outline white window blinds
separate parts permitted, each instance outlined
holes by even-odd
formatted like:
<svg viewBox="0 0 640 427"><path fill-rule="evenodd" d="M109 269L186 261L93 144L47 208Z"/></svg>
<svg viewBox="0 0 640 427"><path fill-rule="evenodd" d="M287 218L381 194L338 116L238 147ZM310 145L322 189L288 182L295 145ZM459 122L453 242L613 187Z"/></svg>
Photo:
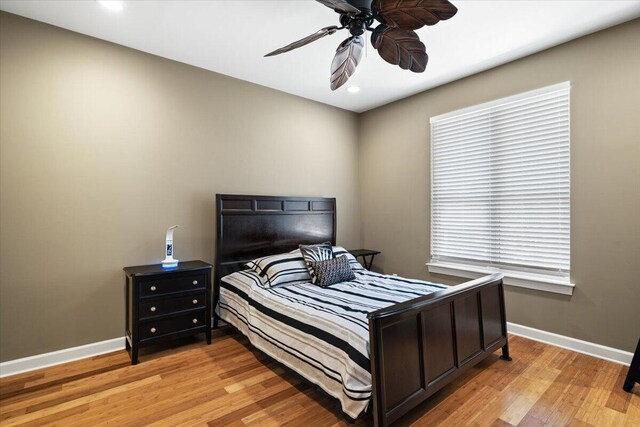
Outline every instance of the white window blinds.
<svg viewBox="0 0 640 427"><path fill-rule="evenodd" d="M444 262L566 277L568 282L570 263L570 83L566 82L431 118L432 167L431 234L431 263Z"/></svg>

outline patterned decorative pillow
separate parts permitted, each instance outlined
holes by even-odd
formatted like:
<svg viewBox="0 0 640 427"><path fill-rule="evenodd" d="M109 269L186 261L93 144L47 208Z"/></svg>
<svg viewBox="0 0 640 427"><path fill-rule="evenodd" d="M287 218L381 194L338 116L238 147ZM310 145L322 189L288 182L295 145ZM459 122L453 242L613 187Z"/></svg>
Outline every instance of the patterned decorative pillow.
<svg viewBox="0 0 640 427"><path fill-rule="evenodd" d="M355 280L355 275L350 266L349 259L345 256L338 256L340 257L319 261L312 261L311 264L316 276L316 284L323 287L338 283Z"/></svg>
<svg viewBox="0 0 640 427"><path fill-rule="evenodd" d="M333 252L335 257L342 256L346 256L349 260L350 265L353 271L357 271L366 270L357 260L352 254L342 247L338 246L333 246Z"/></svg>
<svg viewBox="0 0 640 427"><path fill-rule="evenodd" d="M312 283L316 283L316 275L312 263L315 262L332 259L335 257L333 251L331 242L323 242L325 243L310 245L299 245L299 249L305 262Z"/></svg>
<svg viewBox="0 0 640 427"><path fill-rule="evenodd" d="M309 282L310 278L304 259L299 251L296 250L290 253L286 253L269 256L253 260L246 264L247 267L256 272L262 281L263 287L268 288L283 285L296 283Z"/></svg>

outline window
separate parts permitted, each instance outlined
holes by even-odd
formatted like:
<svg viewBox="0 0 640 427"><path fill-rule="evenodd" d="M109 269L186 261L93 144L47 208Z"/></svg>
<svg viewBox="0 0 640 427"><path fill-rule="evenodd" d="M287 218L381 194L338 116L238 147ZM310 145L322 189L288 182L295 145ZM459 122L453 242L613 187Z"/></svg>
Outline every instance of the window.
<svg viewBox="0 0 640 427"><path fill-rule="evenodd" d="M475 277L499 271L504 273L506 284L571 294L574 286L570 283L570 82L551 86L431 118L432 169L431 192L431 259L428 264L429 271L465 277Z"/></svg>

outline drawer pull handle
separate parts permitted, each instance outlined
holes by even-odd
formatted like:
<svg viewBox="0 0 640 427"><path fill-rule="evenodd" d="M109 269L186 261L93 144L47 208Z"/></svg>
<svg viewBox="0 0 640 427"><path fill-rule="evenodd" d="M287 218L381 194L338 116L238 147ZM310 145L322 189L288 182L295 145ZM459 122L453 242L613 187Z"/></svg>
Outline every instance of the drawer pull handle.
<svg viewBox="0 0 640 427"><path fill-rule="evenodd" d="M198 322L198 319L195 318L191 321L195 324L199 323Z"/></svg>
<svg viewBox="0 0 640 427"><path fill-rule="evenodd" d="M150 289L152 291L156 291L157 287L156 289L156 286L151 286Z"/></svg>
<svg viewBox="0 0 640 427"><path fill-rule="evenodd" d="M193 282L193 285L198 285L198 281L197 280L193 280L192 284Z"/></svg>
<svg viewBox="0 0 640 427"><path fill-rule="evenodd" d="M194 305L198 303L198 300L196 299L195 298L192 302Z"/></svg>
<svg viewBox="0 0 640 427"><path fill-rule="evenodd" d="M154 327L153 326L150 330L151 333L156 333L156 328Z"/></svg>
<svg viewBox="0 0 640 427"><path fill-rule="evenodd" d="M150 309L151 312L155 312L156 311L156 307L154 306L153 305Z"/></svg>

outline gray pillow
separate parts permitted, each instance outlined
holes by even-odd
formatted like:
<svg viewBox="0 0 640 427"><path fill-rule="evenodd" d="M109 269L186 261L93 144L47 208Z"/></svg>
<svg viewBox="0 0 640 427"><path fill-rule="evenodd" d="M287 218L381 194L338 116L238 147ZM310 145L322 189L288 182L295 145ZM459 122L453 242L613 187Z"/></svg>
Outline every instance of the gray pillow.
<svg viewBox="0 0 640 427"><path fill-rule="evenodd" d="M324 287L334 284L348 281L355 280L355 275L352 270L350 265L349 260L346 256L339 256L339 257L326 260L316 261L312 261L311 264L316 276L315 284Z"/></svg>
<svg viewBox="0 0 640 427"><path fill-rule="evenodd" d="M320 244L306 245L299 245L299 249L305 262L312 283L316 283L316 275L312 263L335 258L333 251L331 242L325 242Z"/></svg>

